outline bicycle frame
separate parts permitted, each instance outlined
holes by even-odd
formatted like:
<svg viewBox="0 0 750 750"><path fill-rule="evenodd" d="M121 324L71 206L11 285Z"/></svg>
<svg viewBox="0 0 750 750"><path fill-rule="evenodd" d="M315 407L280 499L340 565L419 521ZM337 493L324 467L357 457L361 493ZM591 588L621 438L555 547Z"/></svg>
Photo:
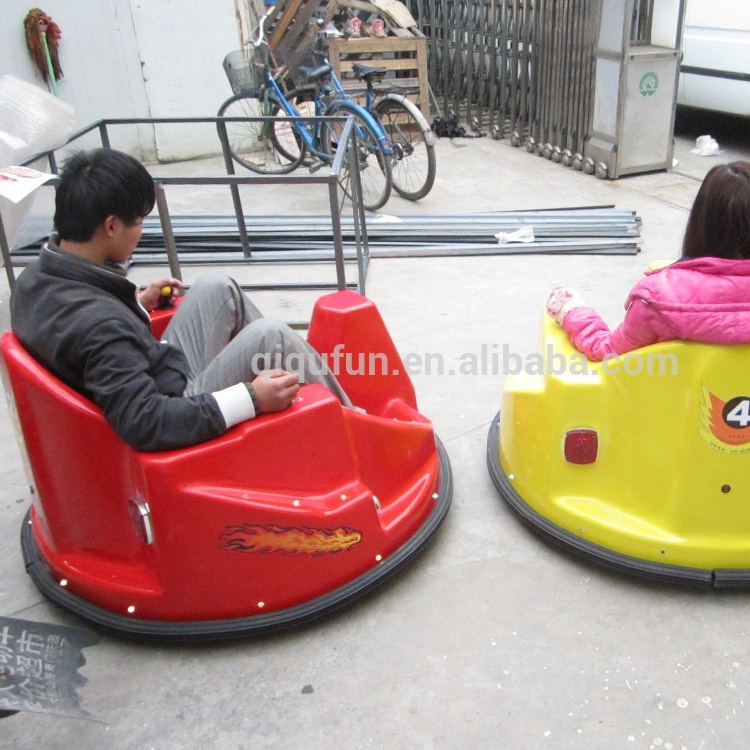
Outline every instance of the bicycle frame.
<svg viewBox="0 0 750 750"><path fill-rule="evenodd" d="M328 58L323 55L323 62L330 70L323 80L315 81L315 117L325 116L328 106L321 95L323 87L326 83L330 84L334 99L349 102L358 115L370 126L377 137L379 149L389 158L394 152L388 136L378 118L371 114L371 92L368 87L366 106L364 107L352 101L345 91L341 83L331 68ZM264 64L263 69L264 90L272 92L287 116L300 119L292 120L291 124L312 155L324 161L330 162L331 156L320 148L320 140L321 122L316 120L311 128L305 126L304 117L287 97L271 72L269 64ZM257 50L265 46L267 51L268 44L265 34L265 23L269 15L268 11L260 20L257 40L252 43ZM363 141L360 129L355 124L355 132L358 139Z"/></svg>
<svg viewBox="0 0 750 750"><path fill-rule="evenodd" d="M322 64L330 68L330 72L326 77L327 82L330 83L333 96L335 100L348 101L359 110L369 116L365 119L375 130L378 135L378 143L385 154L391 155L393 151L390 140L379 119L372 114L372 106L374 98L374 93L372 87L368 84L366 88L365 101L365 105L362 106L353 101L344 88L341 82L333 70L329 58L321 53ZM316 111L317 109L317 96L316 98Z"/></svg>
<svg viewBox="0 0 750 750"><path fill-rule="evenodd" d="M335 74L331 71L326 77L326 82L315 82L315 117L325 116L327 106L322 95L324 83L330 83L332 92L335 100L349 101L357 113L373 130L377 136L379 149L389 157L393 151L390 141L380 121L369 112L369 94L367 107L362 107L354 102L349 98ZM273 92L278 102L289 117L302 118L301 120L293 120L291 124L314 156L330 161L330 155L320 149L320 136L321 122L315 122L311 128L305 126L304 117L288 98L267 68L264 71L264 84L266 89ZM356 136L361 140L361 133L355 125Z"/></svg>

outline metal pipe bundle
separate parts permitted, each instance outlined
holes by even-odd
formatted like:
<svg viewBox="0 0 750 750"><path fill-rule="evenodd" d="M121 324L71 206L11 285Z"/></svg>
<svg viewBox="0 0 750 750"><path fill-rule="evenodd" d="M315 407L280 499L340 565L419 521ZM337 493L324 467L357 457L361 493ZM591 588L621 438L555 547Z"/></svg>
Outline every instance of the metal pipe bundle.
<svg viewBox="0 0 750 750"><path fill-rule="evenodd" d="M558 253L637 254L640 241L640 220L632 211L605 207L523 211L504 211L458 214L392 216L380 215L370 217L367 223L369 257L405 257ZM173 217L173 232L182 263L273 262L314 262L331 260L333 256L333 231L330 219L318 216L299 216L293 217L259 216L245 217L252 257L243 257L235 217L204 216L200 217ZM140 246L133 258L134 263L163 263L165 250L159 223L147 218ZM346 259L355 260L354 229L352 218L342 217L341 227ZM533 234L533 240L522 242L511 236L524 227Z"/></svg>

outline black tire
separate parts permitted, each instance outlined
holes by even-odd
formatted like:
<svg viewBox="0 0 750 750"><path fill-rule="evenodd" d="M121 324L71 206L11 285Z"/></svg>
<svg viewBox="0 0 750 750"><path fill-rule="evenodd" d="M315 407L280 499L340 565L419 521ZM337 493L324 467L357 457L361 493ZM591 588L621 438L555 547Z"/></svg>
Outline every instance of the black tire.
<svg viewBox="0 0 750 750"><path fill-rule="evenodd" d="M357 161L359 169L362 199L364 208L370 211L374 211L382 207L390 197L392 183L390 157L384 153L378 140L378 134L358 112L359 107L350 102L342 101L333 103L326 109L325 116L354 116L357 129ZM323 127L320 149L331 155L335 154L345 123L332 122ZM339 176L339 183L345 194L351 199L349 164L345 163Z"/></svg>
<svg viewBox="0 0 750 750"><path fill-rule="evenodd" d="M291 172L301 164L305 156L305 147L297 135L291 123L285 121L274 124L248 121L223 123L226 129L230 154L237 163L254 172L261 174L283 174ZM246 95L237 95L223 103L218 113L218 117L242 117L279 116L283 111L275 97L257 93ZM220 133L221 123L216 123Z"/></svg>
<svg viewBox="0 0 750 750"><path fill-rule="evenodd" d="M393 188L401 196L410 200L417 200L426 196L432 188L435 180L436 170L435 147L431 140L431 132L429 124L415 104L401 95L397 95L379 100L374 109L393 145L394 153L391 161Z"/></svg>

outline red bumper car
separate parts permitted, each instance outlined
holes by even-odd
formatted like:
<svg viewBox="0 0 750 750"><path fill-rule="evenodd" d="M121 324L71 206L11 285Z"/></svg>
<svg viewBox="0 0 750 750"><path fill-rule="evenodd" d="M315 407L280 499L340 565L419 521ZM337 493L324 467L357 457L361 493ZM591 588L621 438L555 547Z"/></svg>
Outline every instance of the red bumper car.
<svg viewBox="0 0 750 750"><path fill-rule="evenodd" d="M346 604L390 576L424 547L446 516L452 495L451 466L430 422L417 411L413 387L375 305L355 292L340 291L318 300L307 339L322 355L351 357L339 378L354 403L365 411L346 409L322 386L304 385L291 409L237 425L219 438L186 449L151 453L134 451L106 423L99 409L42 368L8 331L1 340L6 388L27 459L33 500L21 536L26 567L36 585L50 600L103 628L138 638L178 640L211 639L263 632L298 624ZM370 357L378 366L366 375L358 363ZM157 335L165 322L156 319L153 324Z"/></svg>

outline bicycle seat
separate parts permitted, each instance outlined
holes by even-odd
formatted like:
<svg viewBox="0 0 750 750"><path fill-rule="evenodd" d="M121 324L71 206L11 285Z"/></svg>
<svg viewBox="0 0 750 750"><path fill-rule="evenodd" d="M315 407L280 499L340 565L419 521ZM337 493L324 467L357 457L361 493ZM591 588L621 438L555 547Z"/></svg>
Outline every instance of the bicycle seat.
<svg viewBox="0 0 750 750"><path fill-rule="evenodd" d="M358 79L364 80L368 80L372 78L381 77L389 70L383 66L370 66L354 63L352 66L352 71Z"/></svg>
<svg viewBox="0 0 750 750"><path fill-rule="evenodd" d="M324 64L316 67L308 66L301 66L297 69L305 82L315 82L327 76L333 71L329 64Z"/></svg>

